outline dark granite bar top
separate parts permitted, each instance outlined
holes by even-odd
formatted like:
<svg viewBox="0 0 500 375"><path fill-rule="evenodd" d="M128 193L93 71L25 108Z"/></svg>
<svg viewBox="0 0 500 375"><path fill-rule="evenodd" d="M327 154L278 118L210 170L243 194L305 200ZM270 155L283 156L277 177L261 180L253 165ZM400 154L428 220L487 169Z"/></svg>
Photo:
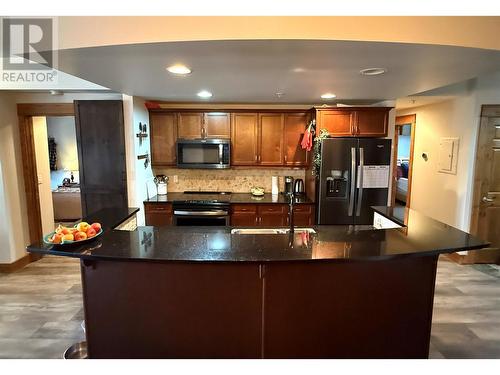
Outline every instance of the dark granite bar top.
<svg viewBox="0 0 500 375"><path fill-rule="evenodd" d="M189 194L178 192L172 192L165 195L157 195L144 201L144 203L170 203L174 201L195 200L216 200L229 203L238 204L287 204L288 200L286 196L281 193L275 196L267 193L260 197L256 197L249 193L213 194L197 194L189 193ZM304 195L294 197L296 204L309 204L314 203Z"/></svg>
<svg viewBox="0 0 500 375"><path fill-rule="evenodd" d="M114 230L107 232L89 244L68 248L46 245L38 243L29 246L28 251L37 253L68 256L89 259L159 261L218 262L331 261L372 261L411 256L426 256L487 247L487 243L455 228L427 217L408 208L406 228L376 230L370 226L341 226L319 225L314 227L316 234L255 234L251 235L231 234L231 227L178 227L174 226L156 227L139 227L137 231L130 232Z"/></svg>
<svg viewBox="0 0 500 375"><path fill-rule="evenodd" d="M118 226L139 211L139 208L131 207L115 207L111 208L104 208L89 215L88 215L81 220L90 223L99 222L103 230L106 231L114 228Z"/></svg>

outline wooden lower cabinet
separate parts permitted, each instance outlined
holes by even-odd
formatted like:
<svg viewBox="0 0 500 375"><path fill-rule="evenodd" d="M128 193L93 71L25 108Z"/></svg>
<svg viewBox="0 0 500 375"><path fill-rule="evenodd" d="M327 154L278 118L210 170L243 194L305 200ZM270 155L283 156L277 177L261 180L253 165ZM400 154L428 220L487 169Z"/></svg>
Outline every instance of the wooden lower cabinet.
<svg viewBox="0 0 500 375"><path fill-rule="evenodd" d="M280 226L285 226L289 225L288 216L288 205L284 204L233 204L231 207L231 226L263 226L267 227ZM313 204L299 204L294 206L294 226L311 226L315 224L315 210Z"/></svg>
<svg viewBox="0 0 500 375"><path fill-rule="evenodd" d="M231 207L231 226L257 226L257 209L256 205L242 204L232 204Z"/></svg>
<svg viewBox="0 0 500 375"><path fill-rule="evenodd" d="M171 203L144 203L145 213L145 222L147 226L163 226L172 225L173 220L172 205Z"/></svg>

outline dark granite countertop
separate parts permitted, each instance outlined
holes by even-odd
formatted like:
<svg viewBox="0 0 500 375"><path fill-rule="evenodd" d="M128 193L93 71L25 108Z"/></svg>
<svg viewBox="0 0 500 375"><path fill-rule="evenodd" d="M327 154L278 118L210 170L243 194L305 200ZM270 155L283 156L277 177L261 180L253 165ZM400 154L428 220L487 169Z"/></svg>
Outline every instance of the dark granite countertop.
<svg viewBox="0 0 500 375"><path fill-rule="evenodd" d="M287 198L284 194L279 194L275 196L267 193L260 197L256 197L249 193L213 194L195 194L191 193L189 194L178 192L172 192L165 195L157 195L144 201L146 203L170 203L174 201L193 200L216 200L236 204L259 204L257 203L266 204L287 204L288 202ZM295 204L309 204L314 203L304 195L295 197Z"/></svg>
<svg viewBox="0 0 500 375"><path fill-rule="evenodd" d="M315 226L316 234L256 234L252 235L230 234L231 227L139 227L137 231L132 232L115 230L107 232L89 244L70 248L64 248L37 243L29 246L27 251L39 253L91 259L159 261L216 262L222 261L229 262L318 261L371 261L410 256L423 256L477 249L487 247L487 243L455 228L427 217L410 209L407 212L407 226L402 228L377 230L370 226L339 226L321 225Z"/></svg>
<svg viewBox="0 0 500 375"><path fill-rule="evenodd" d="M95 212L85 217L81 220L90 223L99 222L101 225L103 230L105 231L113 229L128 219L132 216L139 211L139 208L131 207L116 207L112 208L105 208Z"/></svg>

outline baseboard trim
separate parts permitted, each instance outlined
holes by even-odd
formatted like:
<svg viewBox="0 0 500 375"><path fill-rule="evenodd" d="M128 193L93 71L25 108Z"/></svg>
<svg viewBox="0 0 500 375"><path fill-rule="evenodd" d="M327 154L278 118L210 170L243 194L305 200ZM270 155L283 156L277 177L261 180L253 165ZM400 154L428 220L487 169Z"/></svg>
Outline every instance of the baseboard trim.
<svg viewBox="0 0 500 375"><path fill-rule="evenodd" d="M41 258L41 256L40 255L32 256L35 254L26 254L26 255L12 263L6 264L0 264L0 273L10 273L15 272L23 268L28 265L28 264Z"/></svg>

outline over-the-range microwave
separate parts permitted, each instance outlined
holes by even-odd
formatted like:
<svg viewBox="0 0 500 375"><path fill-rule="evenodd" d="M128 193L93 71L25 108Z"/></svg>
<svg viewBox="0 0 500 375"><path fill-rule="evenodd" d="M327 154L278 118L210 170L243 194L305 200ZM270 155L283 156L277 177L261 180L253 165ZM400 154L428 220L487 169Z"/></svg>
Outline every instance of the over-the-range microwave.
<svg viewBox="0 0 500 375"><path fill-rule="evenodd" d="M230 168L230 139L178 139L176 143L176 148L177 166L180 168L217 169Z"/></svg>

